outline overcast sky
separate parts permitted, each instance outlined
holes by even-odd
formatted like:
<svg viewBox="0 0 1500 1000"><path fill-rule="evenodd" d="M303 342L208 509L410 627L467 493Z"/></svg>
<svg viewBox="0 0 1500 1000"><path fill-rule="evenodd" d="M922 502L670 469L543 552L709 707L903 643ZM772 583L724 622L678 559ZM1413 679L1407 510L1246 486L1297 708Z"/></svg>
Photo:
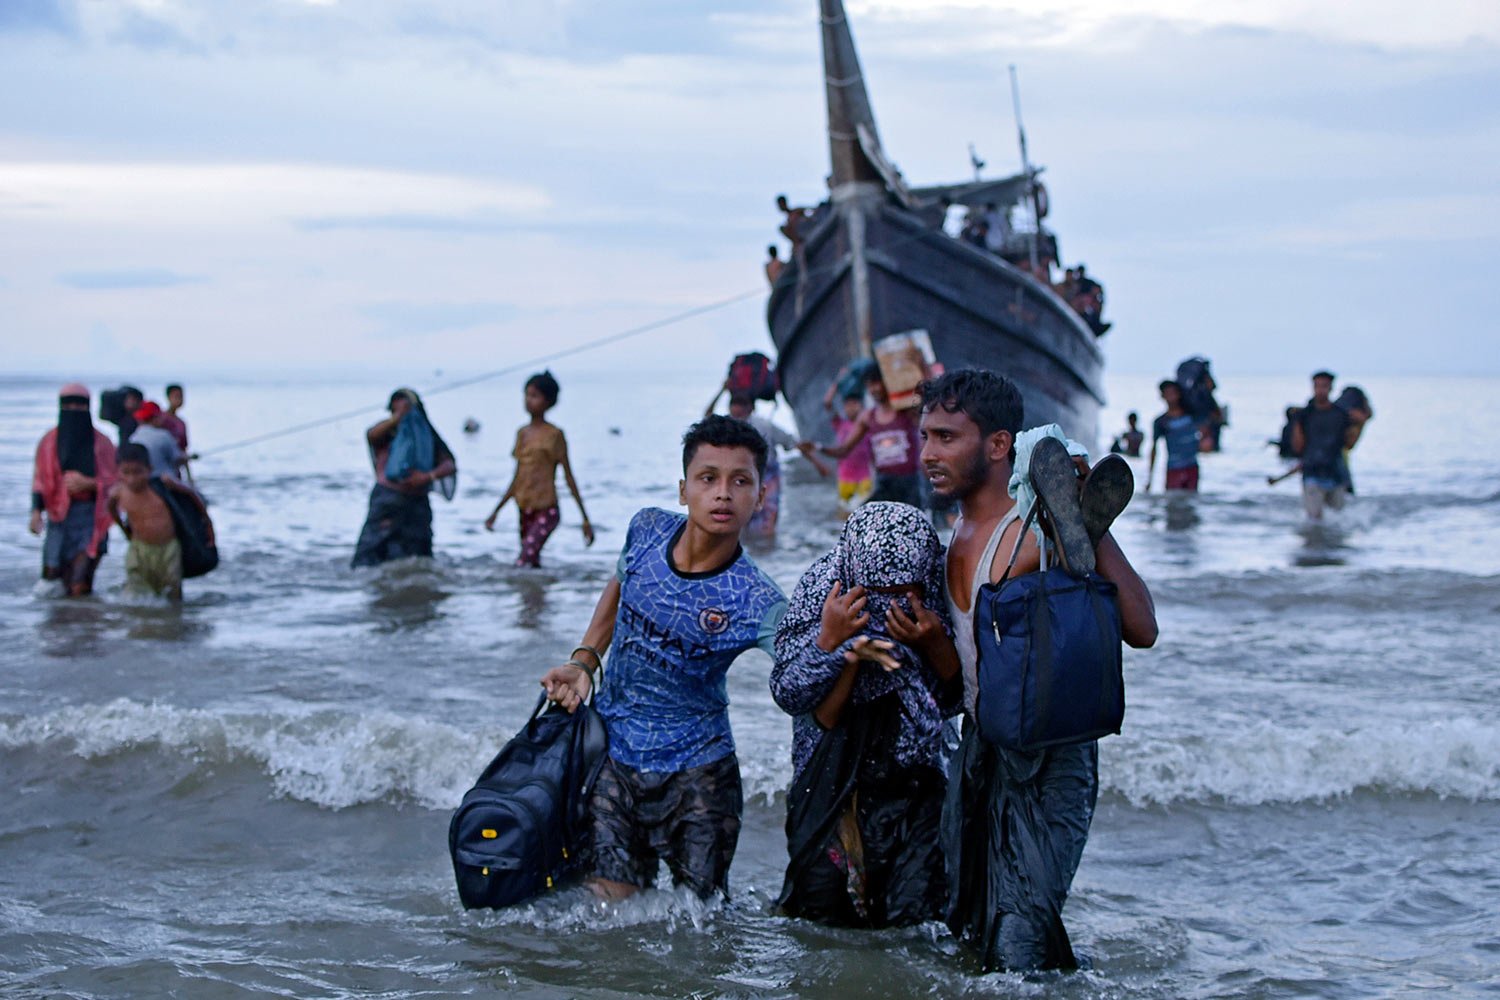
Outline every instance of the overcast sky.
<svg viewBox="0 0 1500 1000"><path fill-rule="evenodd" d="M828 173L816 0L241 0L0 0L0 329L7 369L174 375L284 365L298 369L441 368L451 377L500 367L746 292L739 304L577 359L578 366L645 364L716 368L735 350L765 348L763 254L779 223L775 194L815 203ZM1223 381L1235 371L1300 372L1326 366L1347 374L1500 372L1494 334L1500 290L1500 4L1463 0L1255 0L1076 0L1011 9L998 2L886 0L848 5L885 149L914 184L966 179L971 140L997 177L1019 166L1005 66L1018 65L1031 155L1044 166L1064 260L1085 262L1108 288L1106 353L1115 371L1165 372L1191 352L1211 355Z"/></svg>

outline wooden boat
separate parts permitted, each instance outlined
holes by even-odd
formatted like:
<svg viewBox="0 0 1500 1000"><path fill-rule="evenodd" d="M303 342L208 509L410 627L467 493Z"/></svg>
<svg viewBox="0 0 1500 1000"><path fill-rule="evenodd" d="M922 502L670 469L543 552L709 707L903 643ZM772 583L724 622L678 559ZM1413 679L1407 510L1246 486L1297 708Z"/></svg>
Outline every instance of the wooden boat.
<svg viewBox="0 0 1500 1000"><path fill-rule="evenodd" d="M1094 331L1049 285L990 251L945 233L943 226L949 206L1013 205L1036 197L1036 169L999 180L910 188L882 150L842 0L820 0L831 164L830 198L801 220L791 257L773 287L766 312L783 388L803 437L827 443L832 435L822 398L845 364L872 356L881 338L912 330L926 330L938 361L948 370L966 366L987 368L1007 375L1019 385L1025 402L1027 427L1055 421L1072 437L1092 446L1096 442L1098 409L1103 404L1102 357Z"/></svg>

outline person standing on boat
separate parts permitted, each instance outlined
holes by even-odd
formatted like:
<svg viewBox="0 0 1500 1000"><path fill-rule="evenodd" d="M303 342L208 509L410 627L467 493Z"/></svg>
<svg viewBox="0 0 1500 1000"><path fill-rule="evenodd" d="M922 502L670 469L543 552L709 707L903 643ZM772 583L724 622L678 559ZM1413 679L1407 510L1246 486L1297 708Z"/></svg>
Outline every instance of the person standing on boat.
<svg viewBox="0 0 1500 1000"><path fill-rule="evenodd" d="M44 532L42 579L62 581L66 596L85 596L91 593L95 569L106 551L110 517L104 500L116 479L115 448L108 438L94 427L89 414L90 396L88 389L79 383L69 383L60 390L58 424L41 438L35 453L29 530L34 536Z"/></svg>
<svg viewBox="0 0 1500 1000"><path fill-rule="evenodd" d="M868 500L900 502L923 507L918 455L921 446L918 437L918 420L912 410L898 410L891 406L887 390L878 368L872 367L866 375L865 388L875 405L861 413L853 431L837 444L821 447L823 454L842 460L868 438L874 470L874 488Z"/></svg>
<svg viewBox="0 0 1500 1000"><path fill-rule="evenodd" d="M964 736L949 769L950 790L942 821L952 893L947 924L956 935L979 953L985 969L1069 968L1076 962L1060 916L1084 848L1097 797L1097 740L1026 753L1005 750L982 739L977 724L979 656L974 637L974 614L979 587L1003 578L1019 539L1012 579L1041 569L1042 552L1032 532L1022 537L1021 504L1009 492L1017 458L1015 439L1024 419L1020 391L1005 377L985 370L958 369L922 384L922 467L937 494L957 501L961 513L948 550L944 586L962 678L965 719ZM1095 572L1116 584L1122 637L1132 647L1150 647L1158 637L1152 596L1107 529L1130 495L1117 477L1083 485L1084 523L1065 535L1093 546ZM1095 505L1088 500L1096 484L1105 502ZM1061 455L1065 473L1073 470L1066 455ZM1069 554L1068 565L1082 561Z"/></svg>
<svg viewBox="0 0 1500 1000"><path fill-rule="evenodd" d="M358 540L351 566L373 566L396 558L432 555L432 513L429 495L435 484L445 498L451 500L456 490L456 462L450 449L430 423L417 392L404 387L393 392L388 404L390 416L368 428L366 435L376 479L370 495L367 518Z"/></svg>
<svg viewBox="0 0 1500 1000"><path fill-rule="evenodd" d="M1145 491L1150 492L1158 450L1158 442L1165 438L1166 448L1165 489L1196 492L1199 484L1198 454L1200 450L1201 432L1198 420L1182 406L1182 394L1179 384L1172 380L1164 380L1159 385L1159 392L1168 409L1154 420Z"/></svg>
<svg viewBox="0 0 1500 1000"><path fill-rule="evenodd" d="M777 246L773 244L767 247L768 258L764 266L764 271L769 284L774 286L786 269L786 263L780 258Z"/></svg>

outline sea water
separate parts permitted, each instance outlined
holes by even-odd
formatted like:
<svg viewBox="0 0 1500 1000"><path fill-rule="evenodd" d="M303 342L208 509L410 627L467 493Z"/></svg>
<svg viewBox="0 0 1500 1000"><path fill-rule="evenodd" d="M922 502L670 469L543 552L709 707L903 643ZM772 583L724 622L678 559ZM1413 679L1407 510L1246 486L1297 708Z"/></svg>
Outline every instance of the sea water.
<svg viewBox="0 0 1500 1000"><path fill-rule="evenodd" d="M56 416L54 381L6 378L0 402L0 991L7 996L710 996L1347 997L1500 992L1500 463L1489 443L1500 420L1500 379L1364 379L1377 413L1353 458L1358 496L1327 526L1306 525L1295 479L1269 487L1283 406L1306 398L1305 377L1224 379L1232 420L1221 454L1205 456L1199 496L1138 495L1115 531L1156 598L1162 638L1153 650L1128 652L1125 732L1101 742L1101 803L1064 918L1088 967L1078 974L982 975L939 925L866 934L788 920L769 912L782 880L790 721L769 700L767 657L751 651L730 671L731 714L749 799L728 903L704 904L666 888L608 905L573 889L507 911L466 913L457 900L445 843L449 814L480 768L535 707L538 674L568 656L612 570L631 513L645 504L676 508L680 433L697 414L703 387L668 378L647 386L562 372L561 424L600 539L585 549L571 500L537 571L517 570L514 511L492 535L481 524L508 482L521 397L519 378L428 397L429 412L459 457L459 495L435 506L437 558L356 571L348 566L372 479L361 434L400 379L317 383L206 379L187 387L198 484L212 502L224 564L187 586L182 606L121 597L124 540L115 532L92 599L63 600L37 578L39 542L25 531L32 448ZM838 532L833 485L790 460L779 543L755 555L787 591ZM1100 441L1122 428L1125 409L1157 414L1153 379L1112 376ZM227 451L221 446L368 403L370 415Z"/></svg>

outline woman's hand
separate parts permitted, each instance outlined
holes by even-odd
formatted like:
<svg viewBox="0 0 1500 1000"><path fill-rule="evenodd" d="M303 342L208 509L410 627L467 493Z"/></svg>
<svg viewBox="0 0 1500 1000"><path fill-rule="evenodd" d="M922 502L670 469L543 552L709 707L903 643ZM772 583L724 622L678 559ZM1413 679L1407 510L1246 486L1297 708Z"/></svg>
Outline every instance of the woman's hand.
<svg viewBox="0 0 1500 1000"><path fill-rule="evenodd" d="M889 641L865 636L859 636L853 640L851 649L845 653L845 661L851 665L864 661L875 663L888 672L893 672L901 667L900 659L894 654L895 645Z"/></svg>
<svg viewBox="0 0 1500 1000"><path fill-rule="evenodd" d="M582 532L587 546L592 546L595 540L595 532L588 518L585 516L582 521Z"/></svg>
<svg viewBox="0 0 1500 1000"><path fill-rule="evenodd" d="M821 629L815 644L825 652L832 652L843 643L858 634L869 621L869 615L866 609L867 599L864 588L857 586L844 593L842 583L835 580L822 608Z"/></svg>
<svg viewBox="0 0 1500 1000"><path fill-rule="evenodd" d="M912 592L909 596L913 612L908 614L898 601L893 601L887 611L886 622L892 636L902 643L913 648L926 658L935 645L947 638L941 620L934 610L926 608L918 594Z"/></svg>

